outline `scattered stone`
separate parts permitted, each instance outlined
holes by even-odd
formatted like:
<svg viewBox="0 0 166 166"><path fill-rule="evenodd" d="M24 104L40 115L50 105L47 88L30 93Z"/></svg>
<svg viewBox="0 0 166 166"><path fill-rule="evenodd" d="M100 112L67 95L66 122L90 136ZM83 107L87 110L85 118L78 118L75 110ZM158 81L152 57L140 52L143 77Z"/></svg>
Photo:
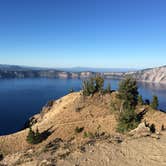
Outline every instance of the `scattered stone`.
<svg viewBox="0 0 166 166"><path fill-rule="evenodd" d="M160 139L160 136L156 134L151 134L151 137L156 139Z"/></svg>
<svg viewBox="0 0 166 166"><path fill-rule="evenodd" d="M87 152L86 151L86 148L83 146L80 147L80 152L83 153Z"/></svg>
<svg viewBox="0 0 166 166"><path fill-rule="evenodd" d="M47 160L45 160L41 161L42 162L38 165L41 166L54 166L51 162Z"/></svg>

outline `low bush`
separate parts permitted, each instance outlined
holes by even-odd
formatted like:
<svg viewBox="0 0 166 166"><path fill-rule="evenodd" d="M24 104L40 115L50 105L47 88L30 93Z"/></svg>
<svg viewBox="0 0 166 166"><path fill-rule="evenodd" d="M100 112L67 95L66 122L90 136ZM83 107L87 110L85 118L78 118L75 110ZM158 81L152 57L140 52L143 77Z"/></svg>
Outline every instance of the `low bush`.
<svg viewBox="0 0 166 166"><path fill-rule="evenodd" d="M92 133L90 132L86 132L85 130L84 134L84 138L88 138L92 139L96 136Z"/></svg>

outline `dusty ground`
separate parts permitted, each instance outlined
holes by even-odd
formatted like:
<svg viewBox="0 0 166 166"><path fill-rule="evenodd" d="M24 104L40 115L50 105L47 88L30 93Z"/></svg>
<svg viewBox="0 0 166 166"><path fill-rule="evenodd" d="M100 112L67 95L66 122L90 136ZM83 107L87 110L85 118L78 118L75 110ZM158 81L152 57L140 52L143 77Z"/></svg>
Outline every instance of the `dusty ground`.
<svg viewBox="0 0 166 166"><path fill-rule="evenodd" d="M50 134L46 140L37 145L31 145L26 142L26 137L28 132L28 128L20 132L6 136L0 137L0 150L6 157L1 163L9 165L28 165L32 166L43 165L47 165L55 163L60 166L71 166L75 165L82 166L95 166L108 165L119 166L156 165L166 165L165 161L166 151L166 134L164 131L159 139L148 137L146 137L135 139L125 136L122 143L118 143L109 139L115 136L120 137L122 136L115 132L117 123L116 119L116 115L113 111L114 108L120 107L120 103L116 98L116 92L102 96L96 93L93 97L83 97L80 92L75 92L53 102L51 106L44 107L43 111L39 114L34 116L37 121L37 123L33 125L33 129L38 128L40 132L50 131ZM142 121L145 121L150 124L154 123L159 131L162 125L166 126L166 117L165 113L148 109ZM88 138L84 138L84 132L88 132L93 134L97 132L101 133L105 132L108 137L107 139L97 140L94 146L87 145ZM82 127L84 128L83 132L79 133L74 132L76 127ZM56 138L60 138L64 141L56 142ZM79 152L82 145L84 145L83 152ZM138 109L142 110L147 107L138 107Z"/></svg>

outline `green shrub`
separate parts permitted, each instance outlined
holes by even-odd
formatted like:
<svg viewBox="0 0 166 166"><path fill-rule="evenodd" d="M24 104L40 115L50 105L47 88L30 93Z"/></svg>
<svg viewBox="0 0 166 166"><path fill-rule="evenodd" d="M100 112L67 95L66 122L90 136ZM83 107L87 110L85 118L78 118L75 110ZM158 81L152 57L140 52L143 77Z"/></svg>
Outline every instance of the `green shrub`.
<svg viewBox="0 0 166 166"><path fill-rule="evenodd" d="M137 117L137 115L134 110L126 110L122 112L119 116L118 122L117 129L118 132L123 133L133 129L137 127L139 123L139 121Z"/></svg>
<svg viewBox="0 0 166 166"><path fill-rule="evenodd" d="M85 131L83 135L85 139L86 138L88 137L88 133Z"/></svg>
<svg viewBox="0 0 166 166"><path fill-rule="evenodd" d="M89 132L87 132L85 131L83 136L85 137L83 138L89 138L93 139L95 137L93 133Z"/></svg>
<svg viewBox="0 0 166 166"><path fill-rule="evenodd" d="M111 93L111 84L109 82L105 90L104 89L104 93Z"/></svg>
<svg viewBox="0 0 166 166"><path fill-rule="evenodd" d="M158 97L157 96L153 96L153 98L151 104L150 104L153 109L157 109L159 104Z"/></svg>
<svg viewBox="0 0 166 166"><path fill-rule="evenodd" d="M144 102L141 95L139 95L138 98L138 103L139 105L143 105L144 103Z"/></svg>
<svg viewBox="0 0 166 166"><path fill-rule="evenodd" d="M42 140L42 136L37 128L36 132L33 131L31 127L29 129L29 132L27 136L27 142L31 144L37 144L41 142Z"/></svg>

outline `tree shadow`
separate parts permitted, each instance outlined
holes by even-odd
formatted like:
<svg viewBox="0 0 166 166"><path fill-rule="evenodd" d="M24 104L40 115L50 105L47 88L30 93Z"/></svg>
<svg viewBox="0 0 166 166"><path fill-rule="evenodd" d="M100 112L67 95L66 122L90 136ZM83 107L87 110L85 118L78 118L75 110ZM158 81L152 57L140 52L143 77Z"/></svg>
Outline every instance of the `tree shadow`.
<svg viewBox="0 0 166 166"><path fill-rule="evenodd" d="M50 128L40 133L40 142L41 142L47 139L54 131L55 130L51 130L52 128L51 126Z"/></svg>

